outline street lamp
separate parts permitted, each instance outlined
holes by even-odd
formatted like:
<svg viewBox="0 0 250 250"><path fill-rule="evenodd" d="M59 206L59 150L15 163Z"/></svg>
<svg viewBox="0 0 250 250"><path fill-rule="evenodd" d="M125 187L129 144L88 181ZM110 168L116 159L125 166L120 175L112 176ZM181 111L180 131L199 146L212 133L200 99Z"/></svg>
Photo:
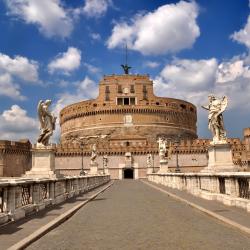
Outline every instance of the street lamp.
<svg viewBox="0 0 250 250"><path fill-rule="evenodd" d="M81 154L82 153L81 163L81 167L80 176L83 176L87 173L84 171L83 160L83 154L84 144L81 140L80 145L80 147L82 150Z"/></svg>
<svg viewBox="0 0 250 250"><path fill-rule="evenodd" d="M152 164L153 170L152 168L152 173L155 173L154 164L154 154L152 154Z"/></svg>
<svg viewBox="0 0 250 250"><path fill-rule="evenodd" d="M175 141L176 147L175 145L176 153L176 167L175 172L177 173L181 172L178 160L178 152L179 154L178 148L180 141L180 135L178 135L178 139Z"/></svg>

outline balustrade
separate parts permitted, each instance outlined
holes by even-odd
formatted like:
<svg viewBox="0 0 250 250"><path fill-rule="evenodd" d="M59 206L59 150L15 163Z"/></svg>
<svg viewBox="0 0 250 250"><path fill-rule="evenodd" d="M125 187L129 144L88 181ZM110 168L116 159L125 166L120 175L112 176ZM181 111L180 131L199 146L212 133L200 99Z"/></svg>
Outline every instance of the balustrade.
<svg viewBox="0 0 250 250"><path fill-rule="evenodd" d="M181 190L185 190L193 194L209 200L215 200L220 201L227 205L232 205L244 208L250 212L250 173L224 173L226 174L218 173L211 174L209 173L172 173L160 174L154 173L148 175L148 179L153 182L161 184L172 188L176 188Z"/></svg>
<svg viewBox="0 0 250 250"><path fill-rule="evenodd" d="M8 221L9 220L16 220L22 218L31 212L38 211L45 208L47 206L59 203L64 201L69 198L88 191L101 185L107 183L110 179L109 175L101 175L97 176L86 176L68 177L57 179L26 179L22 178L12 179L5 179L0 182L0 224Z"/></svg>

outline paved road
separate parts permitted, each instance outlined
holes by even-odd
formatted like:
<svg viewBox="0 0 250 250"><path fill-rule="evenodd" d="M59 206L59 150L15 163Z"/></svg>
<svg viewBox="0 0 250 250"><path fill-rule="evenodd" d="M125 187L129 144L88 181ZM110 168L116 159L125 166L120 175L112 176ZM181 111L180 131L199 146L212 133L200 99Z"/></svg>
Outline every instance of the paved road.
<svg viewBox="0 0 250 250"><path fill-rule="evenodd" d="M250 238L244 234L184 204L169 197L165 194L150 187L140 181L130 180L116 181L113 186L93 201L89 203L78 212L70 219L27 248L30 249L40 250L59 249L84 249L103 250L110 249L118 250L127 249L131 250L140 249L160 250L183 249L228 249L235 249L239 250L244 249L250 249Z"/></svg>

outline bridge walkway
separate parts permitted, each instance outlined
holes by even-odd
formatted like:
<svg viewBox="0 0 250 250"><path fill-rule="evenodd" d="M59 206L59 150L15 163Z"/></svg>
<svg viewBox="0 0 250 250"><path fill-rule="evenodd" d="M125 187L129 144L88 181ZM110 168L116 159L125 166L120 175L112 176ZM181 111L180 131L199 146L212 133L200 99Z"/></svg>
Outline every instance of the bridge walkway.
<svg viewBox="0 0 250 250"><path fill-rule="evenodd" d="M44 250L53 249L88 249L99 250L118 249L122 250L148 249L152 250L179 249L250 249L250 237L236 229L229 226L195 209L184 203L174 199L140 181L130 180L117 181L108 190L101 194L94 200L79 210L73 217L50 232L27 248L31 250L34 249ZM221 204L224 210L230 208Z"/></svg>

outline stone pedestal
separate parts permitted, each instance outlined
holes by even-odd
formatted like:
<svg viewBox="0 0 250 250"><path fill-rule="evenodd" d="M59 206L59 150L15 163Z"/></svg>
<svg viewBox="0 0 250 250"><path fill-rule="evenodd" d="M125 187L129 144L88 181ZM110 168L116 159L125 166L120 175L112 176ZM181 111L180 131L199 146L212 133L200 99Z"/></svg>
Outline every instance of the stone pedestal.
<svg viewBox="0 0 250 250"><path fill-rule="evenodd" d="M97 175L98 173L98 163L96 162L94 162L90 164L90 168L89 175Z"/></svg>
<svg viewBox="0 0 250 250"><path fill-rule="evenodd" d="M208 162L208 166L201 171L202 172L234 172L238 170L238 169L233 163L232 156L232 152L230 144L226 143L224 144L214 144L209 146L208 149L208 158L209 156Z"/></svg>
<svg viewBox="0 0 250 250"><path fill-rule="evenodd" d="M37 147L37 146L32 149L32 168L29 172L28 170L25 174L25 177L29 177L46 178L55 178L56 176L55 171L55 149L51 146L41 146Z"/></svg>
<svg viewBox="0 0 250 250"><path fill-rule="evenodd" d="M168 171L168 161L166 160L164 161L160 161L160 168L158 172L159 173L167 173Z"/></svg>

